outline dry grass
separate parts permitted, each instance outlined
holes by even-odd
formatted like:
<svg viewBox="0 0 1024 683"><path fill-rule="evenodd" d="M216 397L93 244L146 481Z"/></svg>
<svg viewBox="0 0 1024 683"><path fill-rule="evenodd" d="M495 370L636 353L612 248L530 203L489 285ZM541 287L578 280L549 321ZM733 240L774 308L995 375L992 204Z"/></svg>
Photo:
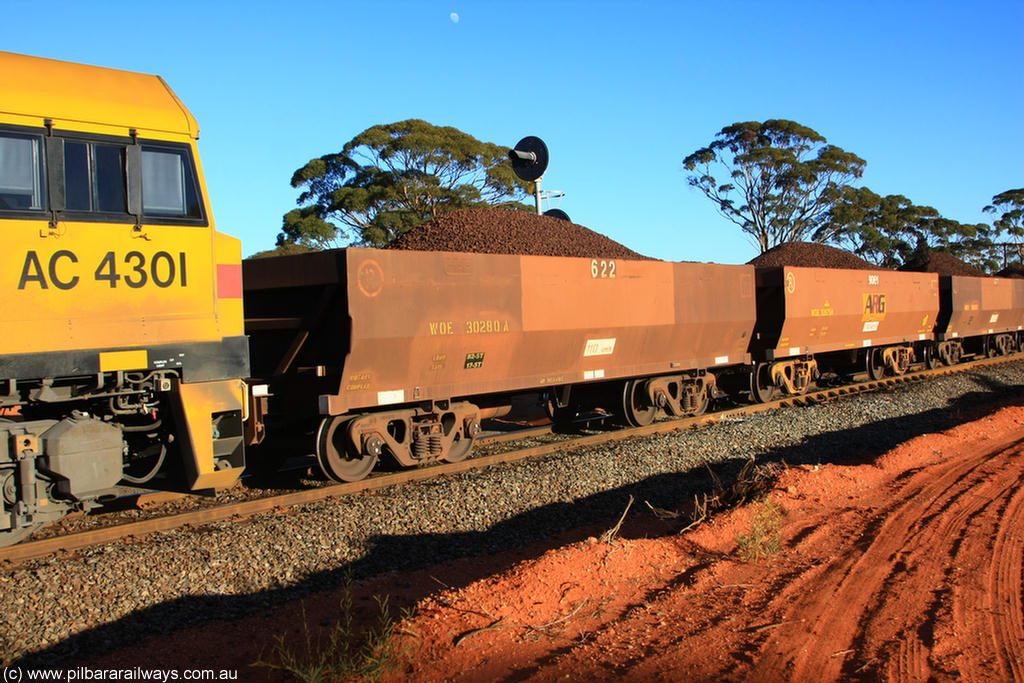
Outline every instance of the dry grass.
<svg viewBox="0 0 1024 683"><path fill-rule="evenodd" d="M302 642L296 643L282 635L276 635L267 658L261 655L254 665L281 672L297 683L321 683L376 682L398 671L407 663L412 648L406 634L398 632L389 610L387 597L374 596L378 607L378 619L376 625L360 633L354 622L349 578L342 593L339 618L325 635L317 629L310 629L303 606Z"/></svg>
<svg viewBox="0 0 1024 683"><path fill-rule="evenodd" d="M695 495L692 505L680 511L673 511L654 507L648 502L648 506L656 516L665 519L682 519L687 522L681 532L695 528L716 513L746 504L761 497L770 491L783 467L777 464L756 465L755 460L751 457L734 479L727 486L709 466L707 469L713 481L712 492L701 495Z"/></svg>

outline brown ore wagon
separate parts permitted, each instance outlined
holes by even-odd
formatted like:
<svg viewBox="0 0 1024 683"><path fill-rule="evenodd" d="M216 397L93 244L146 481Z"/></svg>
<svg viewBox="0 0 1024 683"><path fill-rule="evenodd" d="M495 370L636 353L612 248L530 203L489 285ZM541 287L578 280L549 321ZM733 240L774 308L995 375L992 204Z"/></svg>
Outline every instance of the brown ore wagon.
<svg viewBox="0 0 1024 683"><path fill-rule="evenodd" d="M246 331L250 336L253 375L270 386L267 423L284 423L267 434L302 432L328 474L343 481L362 478L383 454L405 466L438 459L454 461L465 457L485 418L507 412L512 394L538 391L556 416L599 405L635 424L649 422L657 411L680 415L702 411L713 391L716 375L749 362L748 347L755 316L753 267L715 264L348 248L341 250L249 260L244 263Z"/></svg>
<svg viewBox="0 0 1024 683"><path fill-rule="evenodd" d="M939 306L939 276L931 273L792 267L757 268L758 321L751 349L756 364L751 381L751 393L760 400L768 400L778 387L795 394L806 390L812 378L822 372L850 373L864 369L875 379L881 378L887 368L894 374L903 374L915 358L920 359L930 353Z"/></svg>
<svg viewBox="0 0 1024 683"><path fill-rule="evenodd" d="M936 328L938 355L947 365L957 363L963 354L990 355L1006 355L1019 347L1020 333L1024 326L1024 280L966 276L944 276L940 277L940 294L942 301L942 312Z"/></svg>

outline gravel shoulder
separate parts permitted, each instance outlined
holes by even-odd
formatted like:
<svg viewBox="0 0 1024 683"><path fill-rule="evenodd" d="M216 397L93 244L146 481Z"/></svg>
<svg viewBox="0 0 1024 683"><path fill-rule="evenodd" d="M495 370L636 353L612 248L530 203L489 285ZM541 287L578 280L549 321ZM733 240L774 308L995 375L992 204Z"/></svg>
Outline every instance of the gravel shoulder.
<svg viewBox="0 0 1024 683"><path fill-rule="evenodd" d="M371 595L389 595L394 609L411 606L439 590L465 587L517 562L539 558L554 548L584 541L616 523L631 495L636 499L629 523L642 524L642 534L654 538L678 534L678 523L656 519L642 502L671 510L712 488L709 465L724 479L736 473L750 457L797 466L864 464L916 436L945 430L985 413L993 404L1019 398L1024 380L1024 361L815 406L788 408L696 430L643 439L349 498L195 529L185 529L2 569L0 576L0 659L27 667L65 667L78 664L239 667L260 681L266 674L247 668L276 635L291 633L303 623L323 624L337 618L338 592L350 575L357 581L352 591L359 614L373 615Z"/></svg>

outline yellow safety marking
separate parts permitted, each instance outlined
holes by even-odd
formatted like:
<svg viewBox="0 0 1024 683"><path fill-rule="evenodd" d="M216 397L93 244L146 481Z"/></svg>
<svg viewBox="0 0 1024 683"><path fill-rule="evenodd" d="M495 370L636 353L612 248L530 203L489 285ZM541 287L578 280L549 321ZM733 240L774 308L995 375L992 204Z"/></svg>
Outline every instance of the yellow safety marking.
<svg viewBox="0 0 1024 683"><path fill-rule="evenodd" d="M110 352L103 352L99 354L100 364L100 371L104 372L122 370L134 370L148 368L148 353L146 349L138 350Z"/></svg>

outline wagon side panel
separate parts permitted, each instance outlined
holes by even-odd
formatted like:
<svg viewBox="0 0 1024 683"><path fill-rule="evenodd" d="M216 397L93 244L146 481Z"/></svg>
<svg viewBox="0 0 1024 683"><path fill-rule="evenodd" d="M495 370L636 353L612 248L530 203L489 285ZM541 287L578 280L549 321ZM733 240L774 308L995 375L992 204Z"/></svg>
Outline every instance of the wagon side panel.
<svg viewBox="0 0 1024 683"><path fill-rule="evenodd" d="M773 273L774 277L759 276L759 295L775 303L768 311L777 318L780 304L784 311L778 334L763 351L767 359L788 357L811 353L815 354L931 339L938 310L938 278L935 274L880 271L787 267Z"/></svg>

